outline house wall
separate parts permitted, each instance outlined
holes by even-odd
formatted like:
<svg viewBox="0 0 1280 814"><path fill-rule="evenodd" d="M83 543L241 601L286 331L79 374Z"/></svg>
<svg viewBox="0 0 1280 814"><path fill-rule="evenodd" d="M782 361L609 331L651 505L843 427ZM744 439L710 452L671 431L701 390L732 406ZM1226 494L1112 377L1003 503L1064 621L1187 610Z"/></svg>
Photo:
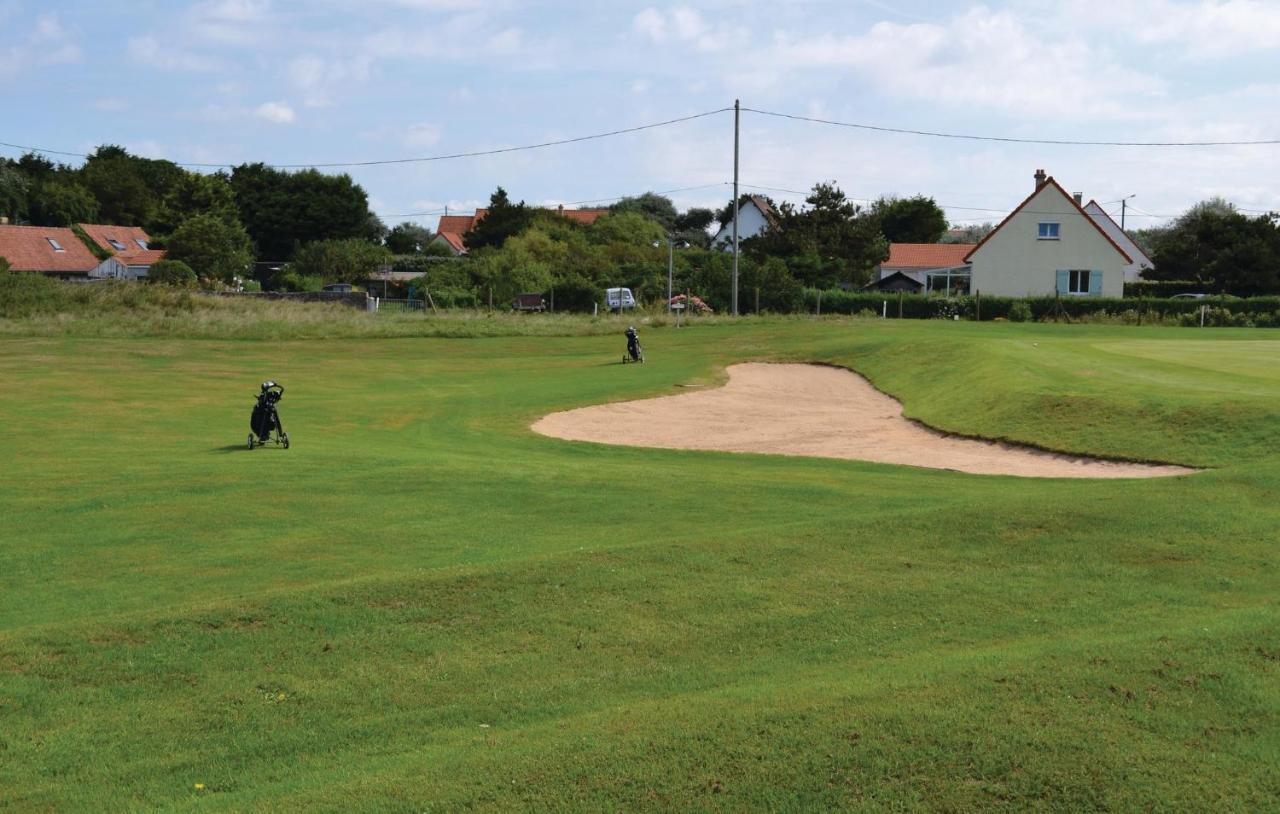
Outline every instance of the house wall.
<svg viewBox="0 0 1280 814"><path fill-rule="evenodd" d="M1095 222L1133 258L1134 262L1125 266L1125 282L1140 282L1144 270L1152 268L1152 265L1141 250L1110 216L1105 213L1095 202L1091 202L1085 209L1093 218Z"/></svg>
<svg viewBox="0 0 1280 814"><path fill-rule="evenodd" d="M755 236L763 232L769 223L763 214L753 203L739 208L739 241ZM712 245L718 248L732 250L732 223L730 222L719 231L713 239Z"/></svg>
<svg viewBox="0 0 1280 814"><path fill-rule="evenodd" d="M1057 271L1063 269L1086 269L1102 272L1101 297L1122 297L1126 260L1078 207L1053 184L1044 185L1018 212L1005 221L995 233L971 255L972 274L971 290L994 296L1030 296L1053 295L1057 284ZM1038 224L1045 220L1060 223L1058 240L1038 240Z"/></svg>

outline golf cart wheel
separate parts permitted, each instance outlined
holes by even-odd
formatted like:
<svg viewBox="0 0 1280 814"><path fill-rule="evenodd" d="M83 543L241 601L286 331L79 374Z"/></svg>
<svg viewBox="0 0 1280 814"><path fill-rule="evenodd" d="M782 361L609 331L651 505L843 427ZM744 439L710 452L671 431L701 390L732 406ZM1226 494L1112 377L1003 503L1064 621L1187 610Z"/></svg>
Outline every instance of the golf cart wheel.
<svg viewBox="0 0 1280 814"><path fill-rule="evenodd" d="M281 434L280 438L282 445L284 449L288 449L290 444L289 443L289 439L287 434Z"/></svg>
<svg viewBox="0 0 1280 814"><path fill-rule="evenodd" d="M255 445L255 440L254 436L251 432L248 436L248 449L252 450Z"/></svg>

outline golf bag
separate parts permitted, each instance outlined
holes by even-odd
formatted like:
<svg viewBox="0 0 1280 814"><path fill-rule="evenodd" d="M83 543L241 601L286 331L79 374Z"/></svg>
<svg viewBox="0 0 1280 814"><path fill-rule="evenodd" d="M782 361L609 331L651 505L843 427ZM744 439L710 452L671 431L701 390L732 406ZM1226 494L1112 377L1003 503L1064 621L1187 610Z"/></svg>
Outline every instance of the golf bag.
<svg viewBox="0 0 1280 814"><path fill-rule="evenodd" d="M642 363L644 361L642 348L635 328L632 326L626 330L627 346L627 351L623 358L623 363L631 362Z"/></svg>
<svg viewBox="0 0 1280 814"><path fill-rule="evenodd" d="M263 383L252 413L250 424L251 432L248 437L248 449L274 442L288 449L289 439L282 426L276 406L283 396L284 388L272 380Z"/></svg>

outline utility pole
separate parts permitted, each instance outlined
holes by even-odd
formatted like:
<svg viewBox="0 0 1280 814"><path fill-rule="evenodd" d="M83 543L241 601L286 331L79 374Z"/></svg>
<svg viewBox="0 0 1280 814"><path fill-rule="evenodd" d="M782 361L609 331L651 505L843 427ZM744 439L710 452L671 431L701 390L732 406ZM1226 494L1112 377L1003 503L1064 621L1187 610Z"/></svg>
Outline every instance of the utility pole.
<svg viewBox="0 0 1280 814"><path fill-rule="evenodd" d="M1137 193L1121 198L1122 209L1120 226L1123 232L1125 229L1125 224L1127 205L1127 201L1128 199L1136 196Z"/></svg>
<svg viewBox="0 0 1280 814"><path fill-rule="evenodd" d="M733 188L733 227L732 231L733 249L732 280L732 313L735 317L739 314L738 299L739 277L739 177L740 115L740 100L735 99L734 110L734 165Z"/></svg>

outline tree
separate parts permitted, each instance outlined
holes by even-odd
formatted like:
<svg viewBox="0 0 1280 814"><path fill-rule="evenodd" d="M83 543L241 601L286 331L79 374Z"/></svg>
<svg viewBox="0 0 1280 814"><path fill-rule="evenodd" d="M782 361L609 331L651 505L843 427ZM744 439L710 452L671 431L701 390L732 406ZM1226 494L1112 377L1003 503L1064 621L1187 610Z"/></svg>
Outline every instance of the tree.
<svg viewBox="0 0 1280 814"><path fill-rule="evenodd" d="M10 270L10 266L8 260L0 256L0 273L8 273Z"/></svg>
<svg viewBox="0 0 1280 814"><path fill-rule="evenodd" d="M199 276L229 284L238 276L245 276L253 260L250 237L238 222L230 223L214 214L200 213L190 217L177 228L167 242L167 259L179 260L190 266Z"/></svg>
<svg viewBox="0 0 1280 814"><path fill-rule="evenodd" d="M812 267L832 270L839 282L852 285L864 283L869 277L871 268L888 256L888 243L880 232L878 220L847 199L844 193L833 183L818 183L806 199L807 208L797 209L789 203L782 204L778 211L778 226L744 242L747 252L758 258L770 257L793 258L809 255Z"/></svg>
<svg viewBox="0 0 1280 814"><path fill-rule="evenodd" d="M533 210L522 202L513 205L505 189L499 186L491 196L487 214L464 235L464 242L469 250L491 247L500 247L511 237L520 233L529 226L533 218Z"/></svg>
<svg viewBox="0 0 1280 814"><path fill-rule="evenodd" d="M647 192L637 196L624 197L609 207L611 213L633 213L642 215L659 223L665 231L669 233L675 229L678 216L676 208L670 198L652 192Z"/></svg>
<svg viewBox="0 0 1280 814"><path fill-rule="evenodd" d="M314 241L303 246L288 267L288 271L302 277L314 277L326 284L334 282L352 282L367 279L377 272L380 266L391 263L392 255L386 248L360 239Z"/></svg>
<svg viewBox="0 0 1280 814"><path fill-rule="evenodd" d="M140 225L149 223L158 205L157 196L152 192L138 166L122 149L103 147L87 160L80 173L82 181L98 202L101 219L106 223L124 225Z"/></svg>
<svg viewBox="0 0 1280 814"><path fill-rule="evenodd" d="M410 222L404 222L390 229L385 239L384 244L391 253L398 255L420 254L431 244L433 236L431 232L420 225Z"/></svg>
<svg viewBox="0 0 1280 814"><path fill-rule="evenodd" d="M0 216L7 216L13 223L26 216L28 207L28 195L31 185L26 175L19 170L10 166L6 163L0 163Z"/></svg>
<svg viewBox="0 0 1280 814"><path fill-rule="evenodd" d="M314 241L351 239L380 240L381 224L368 209L367 193L347 175L326 175L314 169L292 172L279 170L259 163L234 167L230 179L241 221L256 245L260 256L273 260L287 260L293 258L296 248Z"/></svg>
<svg viewBox="0 0 1280 814"><path fill-rule="evenodd" d="M947 231L947 220L943 211L932 198L918 195L908 198L880 198L871 206L871 214L877 221L881 232L890 243L938 243Z"/></svg>
<svg viewBox="0 0 1280 814"><path fill-rule="evenodd" d="M39 183L31 197L30 217L32 222L39 225L65 227L80 223L93 223L100 220L98 201L86 187L72 180L61 178L55 175L50 180Z"/></svg>
<svg viewBox="0 0 1280 814"><path fill-rule="evenodd" d="M633 246L652 247L656 242L665 246L667 234L662 225L649 217L636 211L626 211L610 214L600 218L586 230L591 241L598 244L627 244Z"/></svg>
<svg viewBox="0 0 1280 814"><path fill-rule="evenodd" d="M1274 213L1251 218L1212 200L1197 205L1177 220L1158 244L1153 260L1156 267L1144 273L1145 279L1166 280L1193 280L1205 288L1219 292L1247 296L1280 292L1280 217Z"/></svg>
<svg viewBox="0 0 1280 814"><path fill-rule="evenodd" d="M994 226L990 221L980 224L971 224L967 225L953 224L950 229L939 242L944 243L978 243L994 230Z"/></svg>
<svg viewBox="0 0 1280 814"><path fill-rule="evenodd" d="M153 264L148 271L148 283L188 288L195 287L197 280L196 272L186 263L178 260L164 259Z"/></svg>
<svg viewBox="0 0 1280 814"><path fill-rule="evenodd" d="M715 221L715 212L707 208L692 208L677 216L673 237L700 248L706 248L710 246L711 235L707 233L709 228Z"/></svg>
<svg viewBox="0 0 1280 814"><path fill-rule="evenodd" d="M211 214L228 223L239 223L235 195L227 175L221 173L208 175L192 172L185 173L171 185L150 225L149 231L158 242L162 242L167 235L171 234L187 219L196 214Z"/></svg>

